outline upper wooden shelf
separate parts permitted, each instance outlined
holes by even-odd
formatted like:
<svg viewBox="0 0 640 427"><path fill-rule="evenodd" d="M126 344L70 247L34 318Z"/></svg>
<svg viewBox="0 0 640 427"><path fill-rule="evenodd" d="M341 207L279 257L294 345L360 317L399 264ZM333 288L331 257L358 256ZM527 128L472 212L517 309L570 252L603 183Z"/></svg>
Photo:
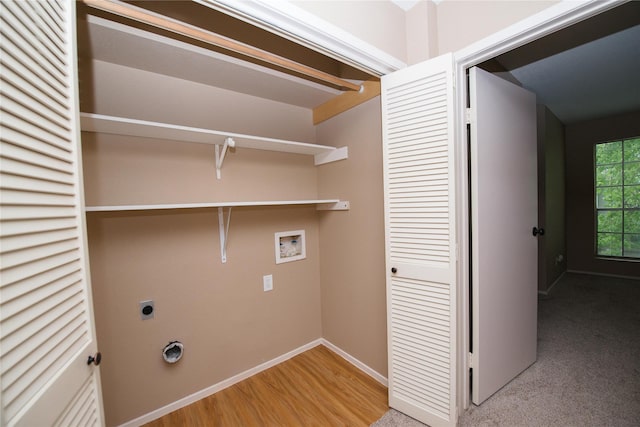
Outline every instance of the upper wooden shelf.
<svg viewBox="0 0 640 427"><path fill-rule="evenodd" d="M348 154L347 146L339 148L328 146L263 137L192 127L97 114L89 113L80 113L81 127L83 131L144 137L223 146L228 137L232 139L236 147L301 154L313 155L315 165L346 159Z"/></svg>

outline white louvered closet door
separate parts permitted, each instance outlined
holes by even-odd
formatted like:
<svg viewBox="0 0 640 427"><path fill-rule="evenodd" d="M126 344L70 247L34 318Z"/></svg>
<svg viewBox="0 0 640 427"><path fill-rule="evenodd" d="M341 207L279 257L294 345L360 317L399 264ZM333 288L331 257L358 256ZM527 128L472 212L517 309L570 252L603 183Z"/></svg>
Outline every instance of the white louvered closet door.
<svg viewBox="0 0 640 427"><path fill-rule="evenodd" d="M445 55L382 77L382 93L386 244L389 377L389 405L431 426L453 426L457 422L456 399L456 281L453 146L453 60L451 55Z"/></svg>
<svg viewBox="0 0 640 427"><path fill-rule="evenodd" d="M71 1L4 1L0 3L0 248L0 377L1 391L0 426L99 426L104 424L98 369L87 364L88 356L96 354L96 349L87 266L79 145L75 34L75 3Z"/></svg>

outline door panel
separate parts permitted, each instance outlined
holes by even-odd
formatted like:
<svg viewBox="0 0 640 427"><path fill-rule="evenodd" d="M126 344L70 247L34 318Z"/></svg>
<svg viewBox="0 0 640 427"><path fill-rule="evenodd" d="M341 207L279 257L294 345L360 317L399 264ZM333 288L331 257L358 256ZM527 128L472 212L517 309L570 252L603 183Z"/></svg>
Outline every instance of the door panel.
<svg viewBox="0 0 640 427"><path fill-rule="evenodd" d="M87 266L82 194L75 65L75 2L3 1L0 5L0 26L2 30L0 88L2 95L0 123L1 199L0 260L0 378L1 387L0 424L8 426L21 425L27 426L62 425L103 425L103 414L99 391L99 373L95 367L87 365L87 357L96 351Z"/></svg>
<svg viewBox="0 0 640 427"><path fill-rule="evenodd" d="M532 235L532 228L537 225L537 178L536 103L534 94L480 69L472 68L470 74L471 128L472 282L472 332L473 336L472 363L472 402L479 405L536 360L537 321L537 238Z"/></svg>
<svg viewBox="0 0 640 427"><path fill-rule="evenodd" d="M454 178L453 171L453 87L452 55L446 55L382 77L382 92L386 241L389 377L389 405L432 426L452 426L456 424L456 306Z"/></svg>

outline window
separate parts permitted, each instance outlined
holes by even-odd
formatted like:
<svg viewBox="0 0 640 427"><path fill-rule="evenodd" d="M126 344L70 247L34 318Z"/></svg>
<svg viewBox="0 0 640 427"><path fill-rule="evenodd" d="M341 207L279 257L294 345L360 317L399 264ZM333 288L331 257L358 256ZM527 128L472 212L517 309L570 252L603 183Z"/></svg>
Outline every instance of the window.
<svg viewBox="0 0 640 427"><path fill-rule="evenodd" d="M595 144L595 153L596 235L597 233L596 253L599 256L633 258L640 259L640 137L635 138Z"/></svg>

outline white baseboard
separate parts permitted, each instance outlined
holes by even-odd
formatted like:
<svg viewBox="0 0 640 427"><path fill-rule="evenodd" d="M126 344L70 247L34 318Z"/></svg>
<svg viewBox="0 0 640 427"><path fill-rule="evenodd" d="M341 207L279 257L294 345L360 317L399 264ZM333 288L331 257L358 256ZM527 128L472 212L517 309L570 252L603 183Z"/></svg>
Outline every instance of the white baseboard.
<svg viewBox="0 0 640 427"><path fill-rule="evenodd" d="M571 273L582 274L600 276L626 279L639 280L640 278L640 277L636 276L632 276L622 275L603 273L587 271L573 270L567 270L568 273Z"/></svg>
<svg viewBox="0 0 640 427"><path fill-rule="evenodd" d="M317 339L311 342L282 355L261 364L211 386L171 403L139 417L120 425L120 427L137 427L159 418L176 410L182 408L222 390L291 358L308 350L324 343L324 339Z"/></svg>
<svg viewBox="0 0 640 427"><path fill-rule="evenodd" d="M548 296L550 292L557 283L564 277L567 272L567 270L566 270L561 273L561 274L546 290L542 291L539 290L538 293L545 296Z"/></svg>
<svg viewBox="0 0 640 427"><path fill-rule="evenodd" d="M275 358L204 389L164 406L146 414L120 425L119 427L137 427L147 423L193 403L231 386L302 353L319 345L323 345L330 349L342 357L350 363L382 384L388 387L388 380L382 375L333 344L323 338L320 338Z"/></svg>
<svg viewBox="0 0 640 427"><path fill-rule="evenodd" d="M380 383L388 388L388 379L370 367L349 354L340 348L323 338L321 340L322 344L336 353L342 357L357 368L367 374Z"/></svg>

